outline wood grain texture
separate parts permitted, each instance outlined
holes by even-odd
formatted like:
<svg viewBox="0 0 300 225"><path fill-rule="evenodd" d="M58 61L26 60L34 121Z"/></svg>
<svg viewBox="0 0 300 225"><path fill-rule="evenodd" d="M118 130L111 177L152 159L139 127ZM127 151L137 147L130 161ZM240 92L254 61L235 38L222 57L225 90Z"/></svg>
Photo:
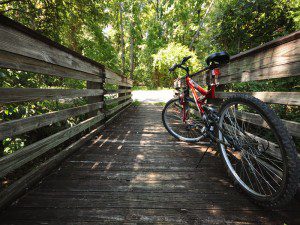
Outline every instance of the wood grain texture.
<svg viewBox="0 0 300 225"><path fill-rule="evenodd" d="M106 83L109 84L113 84L126 87L132 87L132 84L125 82L120 81L113 79L106 78Z"/></svg>
<svg viewBox="0 0 300 225"><path fill-rule="evenodd" d="M35 129L55 123L60 121L65 120L70 117L74 117L80 115L102 108L103 102L88 104L87 105L75 107L58 111L26 118L0 123L0 140L3 140L5 138L15 136Z"/></svg>
<svg viewBox="0 0 300 225"><path fill-rule="evenodd" d="M97 82L103 82L103 78L99 77L100 76L76 70L54 64L50 64L46 62L36 59L4 51L0 50L0 67L2 68L15 69L13 70L32 72L48 75L52 75L67 78Z"/></svg>
<svg viewBox="0 0 300 225"><path fill-rule="evenodd" d="M131 99L130 99L126 101L120 104L119 104L115 107L105 112L105 115L109 117L124 107L130 104L132 101Z"/></svg>
<svg viewBox="0 0 300 225"><path fill-rule="evenodd" d="M4 26L9 27L18 31L19 31L28 36L42 42L46 44L52 48L58 49L72 55L73 56L91 64L99 68L104 69L103 65L72 50L58 43L53 41L45 36L41 35L40 33L29 28L1 14L0 17L0 24Z"/></svg>
<svg viewBox="0 0 300 225"><path fill-rule="evenodd" d="M275 104L294 105L300 106L300 92L242 92L249 95L250 95L259 99L263 101L264 102ZM239 92L216 92L216 97L219 98L228 98L238 93Z"/></svg>
<svg viewBox="0 0 300 225"><path fill-rule="evenodd" d="M237 114L238 118L242 120L256 125L270 129L268 125L265 121L260 115L252 113L246 112L237 112ZM299 137L300 137L300 123L292 121L284 120L282 120L283 123L286 127L292 136Z"/></svg>
<svg viewBox="0 0 300 225"><path fill-rule="evenodd" d="M230 60L233 61L243 58L248 57L252 55L260 52L265 51L269 49L276 48L276 47L292 41L297 40L300 38L300 31L296 31L288 35L281 37L278 38L266 43L251 49L240 53L236 55L232 56Z"/></svg>
<svg viewBox="0 0 300 225"><path fill-rule="evenodd" d="M129 99L133 96L131 95L132 94L121 97L111 99L105 100L105 104L108 105L113 104L120 101Z"/></svg>
<svg viewBox="0 0 300 225"><path fill-rule="evenodd" d="M74 126L56 133L55 134L41 140L23 148L11 154L0 159L0 177L2 177L13 170L29 162L51 149L52 149L67 140L92 126L103 119L105 115L101 114L83 121L78 124Z"/></svg>
<svg viewBox="0 0 300 225"><path fill-rule="evenodd" d="M125 86L130 85L128 86L132 86L133 82L133 81L128 78L125 77L117 74L111 70L107 68L105 68L105 76L108 80L108 83L117 84L119 82Z"/></svg>
<svg viewBox="0 0 300 225"><path fill-rule="evenodd" d="M228 64L220 68L221 69L220 84L232 83L237 82L243 82L269 79L287 77L296 76L300 76L300 40L298 36L298 38L289 42L258 52L257 53L248 55L244 57L238 57L234 60L233 60Z"/></svg>
<svg viewBox="0 0 300 225"><path fill-rule="evenodd" d="M188 144L174 140L163 128L160 119L162 107L142 105L138 107L132 107L125 111L119 119L114 121L62 164L60 168L56 170L40 183L40 185L26 195L0 215L3 222L10 224L16 221L26 223L45 223L84 224L88 223L99 224L127 224L240 224L298 224L300 217L298 213L299 202L295 201L287 208L270 212L255 205L249 201L247 197L236 191L225 174L221 159L215 156L215 151L210 149L199 168L195 168L206 147L200 144Z"/></svg>
<svg viewBox="0 0 300 225"><path fill-rule="evenodd" d="M117 90L107 90L105 91L105 95L114 94L129 93L133 91L130 89L119 89Z"/></svg>
<svg viewBox="0 0 300 225"><path fill-rule="evenodd" d="M99 134L102 129L109 124L123 112L121 110L119 113L109 120L104 124L94 129L89 133L78 140L45 162L35 168L27 174L15 182L6 189L0 193L0 209L5 207L9 203L11 203L15 199L24 193L33 185L41 179L60 164L64 159L70 155L79 148L85 143L96 135Z"/></svg>
<svg viewBox="0 0 300 225"><path fill-rule="evenodd" d="M69 53L58 48L52 46L45 42L39 40L12 27L0 24L0 50L19 55L27 57L46 62L47 63L56 65L79 71L96 75L99 75L102 69Z"/></svg>
<svg viewBox="0 0 300 225"><path fill-rule="evenodd" d="M103 94L103 90L95 90L83 89L79 90L75 89L48 89L26 88L0 88L0 104L16 103L19 102L32 101L51 100L69 98L85 97L92 96L98 96Z"/></svg>

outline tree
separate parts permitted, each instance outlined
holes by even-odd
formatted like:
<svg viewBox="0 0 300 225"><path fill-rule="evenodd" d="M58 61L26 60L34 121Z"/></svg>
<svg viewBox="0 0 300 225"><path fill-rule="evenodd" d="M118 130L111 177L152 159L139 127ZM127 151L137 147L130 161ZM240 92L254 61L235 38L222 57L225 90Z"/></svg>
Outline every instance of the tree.
<svg viewBox="0 0 300 225"><path fill-rule="evenodd" d="M159 50L157 54L153 55L153 66L155 70L154 77L155 82L156 86L161 86L168 87L173 86L173 82L178 76L182 76L183 71L179 69L172 73L169 72L169 68L175 63L178 63L182 61L183 57L192 56L192 58L186 63L189 67L190 71L197 70L200 66L200 64L195 53L189 50L188 47L178 43L170 42L166 47Z"/></svg>

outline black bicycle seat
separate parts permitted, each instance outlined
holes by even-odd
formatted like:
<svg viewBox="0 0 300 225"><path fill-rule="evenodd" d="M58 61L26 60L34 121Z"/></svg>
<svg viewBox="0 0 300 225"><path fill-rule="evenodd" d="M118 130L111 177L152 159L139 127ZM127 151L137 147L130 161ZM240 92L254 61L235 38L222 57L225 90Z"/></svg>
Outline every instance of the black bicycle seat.
<svg viewBox="0 0 300 225"><path fill-rule="evenodd" d="M226 52L222 51L224 52L219 52L211 54L206 60L207 65L209 66L211 63L224 64L228 63L230 59L230 55Z"/></svg>

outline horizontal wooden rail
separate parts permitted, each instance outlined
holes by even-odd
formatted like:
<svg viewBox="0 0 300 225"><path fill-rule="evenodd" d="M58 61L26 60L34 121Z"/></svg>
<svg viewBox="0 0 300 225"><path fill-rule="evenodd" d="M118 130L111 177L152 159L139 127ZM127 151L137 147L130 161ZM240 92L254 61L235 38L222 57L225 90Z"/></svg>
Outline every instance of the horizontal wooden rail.
<svg viewBox="0 0 300 225"><path fill-rule="evenodd" d="M0 195L0 209L4 207L15 199L22 195L26 190L37 182L41 179L60 164L63 160L75 151L79 149L85 142L91 139L101 132L102 129L109 124L127 108L125 107L115 115L108 120L103 124L96 128L86 135L80 138L80 139L61 151L57 154L49 159L45 162L39 165L32 170L24 176L19 179L1 192Z"/></svg>
<svg viewBox="0 0 300 225"><path fill-rule="evenodd" d="M30 117L6 122L0 123L0 140L3 140L4 138L11 137L30 131L35 129L55 123L61 121L68 119L68 118L88 113L96 110L102 108L103 102L96 102L98 103L89 104L82 106L75 107L45 114Z"/></svg>
<svg viewBox="0 0 300 225"><path fill-rule="evenodd" d="M82 56L75 52L70 50L31 30L22 25L11 20L4 16L0 15L0 34L1 32L0 50L16 55L19 55L38 60L45 62L49 64L53 64L59 66L95 75L100 76L101 72L104 68L104 66L93 61L87 58Z"/></svg>
<svg viewBox="0 0 300 225"><path fill-rule="evenodd" d="M105 69L105 73L107 81L107 83L113 84L117 84L121 86L127 86L131 87L133 83L130 79L123 76L121 76L106 68Z"/></svg>
<svg viewBox="0 0 300 225"><path fill-rule="evenodd" d="M106 78L106 82L104 83L109 84L114 84L120 86L128 87L132 87L132 84L128 84L130 83L115 80Z"/></svg>
<svg viewBox="0 0 300 225"><path fill-rule="evenodd" d="M112 104L117 103L120 101L124 100L131 99L132 95L127 95L125 96L120 97L116 98L110 99L105 100L105 104L108 105Z"/></svg>
<svg viewBox="0 0 300 225"><path fill-rule="evenodd" d="M131 104L132 100L130 100L132 99L128 100L125 102L118 105L112 109L109 110L104 114L109 117L110 116L112 115L124 107L125 107L130 104Z"/></svg>
<svg viewBox="0 0 300 225"><path fill-rule="evenodd" d="M97 82L103 82L103 78L98 75L91 74L84 72L53 64L36 59L27 57L26 56L18 55L1 50L0 51L0 67L3 68L13 69L23 71L35 72L36 73L48 75L52 75L67 78Z"/></svg>
<svg viewBox="0 0 300 225"><path fill-rule="evenodd" d="M232 57L230 63L222 67L221 66L221 71L220 84L225 84L229 83L262 80L277 78L296 76L300 76L300 31L299 31L286 37L278 39L250 51L244 52Z"/></svg>
<svg viewBox="0 0 300 225"><path fill-rule="evenodd" d="M252 113L246 112L238 112L238 119L242 120L249 123L270 129L268 125L265 122L265 121L260 115ZM299 137L300 137L300 123L291 121L283 120L282 121L283 123L286 127L292 136Z"/></svg>
<svg viewBox="0 0 300 225"><path fill-rule="evenodd" d="M117 94L124 93L129 93L133 90L129 89L119 89L117 90L107 90L105 91L105 95Z"/></svg>
<svg viewBox="0 0 300 225"><path fill-rule="evenodd" d="M74 136L94 125L100 121L105 117L101 114L90 118L74 126L67 129L61 131L41 140L23 148L5 157L0 158L0 177L2 177L13 170L31 161L37 157L43 154L49 150L59 145Z"/></svg>
<svg viewBox="0 0 300 225"><path fill-rule="evenodd" d="M265 102L275 104L294 105L300 106L300 92L243 92L245 93L253 96ZM228 98L238 93L239 92L216 92L216 97L219 98Z"/></svg>
<svg viewBox="0 0 300 225"><path fill-rule="evenodd" d="M5 204L12 201L22 193L31 185L56 166L66 157L78 148L86 141L95 135L117 115L132 102L130 93L133 81L123 76L117 74L100 64L77 53L49 39L0 14L0 68L3 68L61 77L65 78L81 80L86 82L86 89L63 89L17 88L0 88L0 105L15 104L29 101L33 102L47 100L72 99L84 97L86 105L80 106L74 106L70 108L44 114L0 123L0 141L9 138L74 117L84 115L89 118L73 126L60 131L22 148L6 156L0 157L0 177L3 177L17 169L21 169L25 165L53 149L57 151L57 147L77 135L81 134L89 129L95 129L91 133L81 138L70 146L47 159L47 161L39 165L34 161L34 168L28 173L24 175L11 185L0 192L0 209ZM104 94L119 97L112 99L106 100L105 103L110 104L111 109L107 110L104 109ZM117 85L118 89L116 90L105 91L103 87L104 83L108 84ZM111 105L113 103L117 105Z"/></svg>
<svg viewBox="0 0 300 225"><path fill-rule="evenodd" d="M46 89L26 88L0 88L0 97L1 95L0 102L2 104L15 103L19 102L32 101L51 100L69 98L73 98L93 96L98 96L103 94L103 90L95 89L84 89L80 90L72 89Z"/></svg>

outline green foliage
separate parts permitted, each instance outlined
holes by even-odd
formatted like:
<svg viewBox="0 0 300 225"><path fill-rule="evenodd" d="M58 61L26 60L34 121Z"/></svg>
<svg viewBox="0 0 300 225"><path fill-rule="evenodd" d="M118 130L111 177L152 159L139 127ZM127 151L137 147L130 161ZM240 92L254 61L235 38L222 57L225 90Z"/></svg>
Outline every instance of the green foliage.
<svg viewBox="0 0 300 225"><path fill-rule="evenodd" d="M142 103L137 100L136 100L132 102L132 105L136 107L142 105L140 104Z"/></svg>
<svg viewBox="0 0 300 225"><path fill-rule="evenodd" d="M183 57L189 56L193 57L187 61L186 65L190 66L189 67L191 71L196 70L200 67L200 64L195 53L195 52L190 51L187 47L179 43L170 42L165 48L161 48L157 53L158 54L153 55L153 67L155 68L155 72L157 81L158 86L161 86L160 85L165 87L172 86L174 79L181 75L182 76L184 75L182 70L178 69L173 73L169 73L169 69L174 63L174 62L178 63L182 61Z"/></svg>
<svg viewBox="0 0 300 225"><path fill-rule="evenodd" d="M174 78L182 74L178 71L172 74L167 71L174 63L180 62L182 58L189 55L193 56L188 63L192 72L205 65L205 57L216 51L225 50L232 54L238 53L300 29L300 0L215 0L211 10L207 17L203 21L203 17L211 2L207 0L159 0L155 1L143 0L139 1L129 0L123 0L122 24L124 28L124 36L125 46L122 46L120 11L120 0L105 1L93 0L40 0L20 1L14 0L0 3L0 12L7 16L80 53L99 62L116 71L121 73L121 48L125 47L125 76L129 76L133 71L133 78L137 86L143 85L148 89L155 89L172 87ZM37 88L64 88L81 89L86 87L86 83L82 81L32 73L8 70L0 70L0 87ZM6 105L0 109L0 121L7 121L45 113L76 105L84 104L85 100L79 99L73 102L45 101L41 102ZM288 78L228 85L226 90L235 91L299 91L299 78ZM48 134L80 122L85 117L69 118L66 123L57 123L51 126L39 129L29 134L6 140L2 143L7 154ZM272 106L285 118L297 119L300 110L296 107L278 106ZM188 51L188 46L199 28L199 34L193 46L193 51ZM106 89L117 89L112 85L106 85ZM204 26L198 28L202 21Z"/></svg>
<svg viewBox="0 0 300 225"><path fill-rule="evenodd" d="M212 13L212 22L210 26L213 34L213 38L217 45L232 54L236 54L272 40L278 37L283 36L292 32L295 30L295 22L293 18L294 10L295 10L289 0L275 0L271 1L267 0L255 0L257 1L249 0L225 0L218 2Z"/></svg>

